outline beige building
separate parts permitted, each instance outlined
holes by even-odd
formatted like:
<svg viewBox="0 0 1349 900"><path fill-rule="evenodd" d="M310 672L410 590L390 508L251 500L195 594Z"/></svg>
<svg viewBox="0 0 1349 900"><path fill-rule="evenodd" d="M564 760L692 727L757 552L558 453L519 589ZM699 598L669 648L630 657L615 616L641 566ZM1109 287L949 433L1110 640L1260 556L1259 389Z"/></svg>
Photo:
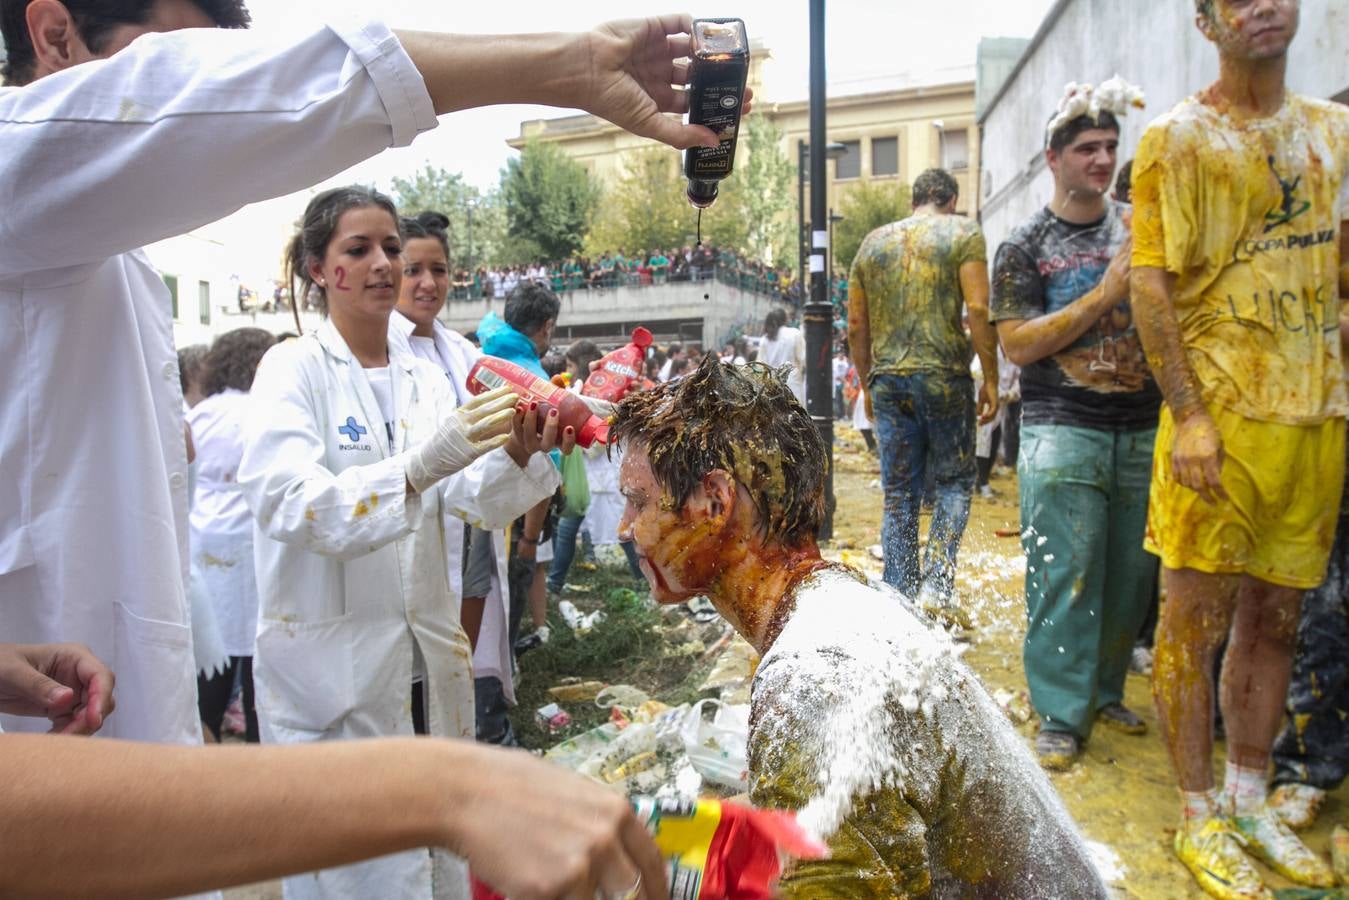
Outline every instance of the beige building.
<svg viewBox="0 0 1349 900"><path fill-rule="evenodd" d="M828 162L831 207L850 186L867 179L909 184L925 169L937 165L951 170L961 185L960 212L974 216L978 213L979 140L975 115L975 85L972 68L944 73L935 83L900 77L871 82L867 91L833 91L828 101L827 126L830 141L842 143L848 150L842 158ZM626 153L653 145L591 115L523 121L520 135L507 143L518 150L531 138L556 143L604 182L619 175ZM795 165L800 143L809 142L809 103L805 100L774 102L762 90L762 67L772 54L758 46L752 48L750 83L756 92L755 109L766 114L783 134L783 150Z"/></svg>

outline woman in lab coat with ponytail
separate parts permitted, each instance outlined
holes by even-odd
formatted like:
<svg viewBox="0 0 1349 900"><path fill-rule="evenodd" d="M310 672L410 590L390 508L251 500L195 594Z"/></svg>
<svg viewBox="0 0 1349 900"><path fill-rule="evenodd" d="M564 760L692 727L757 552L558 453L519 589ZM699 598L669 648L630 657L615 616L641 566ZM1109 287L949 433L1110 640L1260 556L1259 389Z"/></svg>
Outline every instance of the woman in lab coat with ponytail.
<svg viewBox="0 0 1349 900"><path fill-rule="evenodd" d="M447 573L446 532L450 517L497 529L552 493L560 480L544 450L573 448L574 437L559 438L555 416L537 434L537 411L517 409L517 397L504 388L456 405L443 371L387 344L388 320L400 293L402 240L393 203L377 192L355 186L327 191L311 200L288 254L293 298L316 286L328 313L319 330L271 349L258 368L238 478L256 524L255 553L260 606L255 663L256 699L263 743L287 743L420 733L472 738L473 698L469 647ZM468 897L467 878L459 859L423 849L285 881L286 897Z"/></svg>
<svg viewBox="0 0 1349 900"><path fill-rule="evenodd" d="M457 585L463 625L473 644L477 738L486 742L513 745L517 743L505 710L515 704L508 622L509 616L507 541L505 531L486 531L461 523L450 522L446 539L451 585ZM403 217L400 222L403 238L403 279L396 311L389 318L389 347L431 362L444 372L458 403L472 399L466 385L467 374L483 353L467 338L445 326L438 318L450 291L450 252L447 232L449 218L435 211L424 211L414 217ZM464 531L472 533L469 542L464 540Z"/></svg>

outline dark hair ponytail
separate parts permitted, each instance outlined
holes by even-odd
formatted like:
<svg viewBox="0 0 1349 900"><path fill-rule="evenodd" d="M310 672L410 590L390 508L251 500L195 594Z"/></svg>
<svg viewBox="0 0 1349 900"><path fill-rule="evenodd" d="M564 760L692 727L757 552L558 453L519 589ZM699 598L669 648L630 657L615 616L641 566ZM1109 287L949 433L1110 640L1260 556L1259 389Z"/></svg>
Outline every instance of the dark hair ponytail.
<svg viewBox="0 0 1349 900"><path fill-rule="evenodd" d="M391 199L376 190L362 186L349 186L329 190L315 196L307 206L299 229L287 245L284 277L291 290L293 311L298 332L303 333L298 308L311 289L317 291L319 299L317 304L323 316L327 314L327 296L314 282L308 271L310 261L323 259L334 236L339 219L346 211L376 206L387 211L396 223L400 222L396 207Z"/></svg>
<svg viewBox="0 0 1349 900"><path fill-rule="evenodd" d="M427 210L412 216L405 216L400 219L400 227L405 240L428 238L437 240L441 245L448 263L450 259L450 251L447 231L450 221L448 217L439 212Z"/></svg>

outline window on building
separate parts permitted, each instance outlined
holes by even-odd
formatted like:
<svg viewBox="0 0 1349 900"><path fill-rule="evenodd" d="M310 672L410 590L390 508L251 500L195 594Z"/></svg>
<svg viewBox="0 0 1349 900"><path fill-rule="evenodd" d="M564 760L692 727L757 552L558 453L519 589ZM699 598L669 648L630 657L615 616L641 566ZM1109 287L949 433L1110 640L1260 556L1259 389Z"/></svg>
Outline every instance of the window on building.
<svg viewBox="0 0 1349 900"><path fill-rule="evenodd" d="M835 178L840 179L848 179L859 178L861 173L860 154L860 140L841 142L846 151L836 160L836 167Z"/></svg>
<svg viewBox="0 0 1349 900"><path fill-rule="evenodd" d="M177 276L166 274L162 276L171 296L171 301L172 315L175 320L179 318L179 306L178 283Z"/></svg>
<svg viewBox="0 0 1349 900"><path fill-rule="evenodd" d="M210 325L210 284L206 281L198 281L199 316L201 324L206 325Z"/></svg>
<svg viewBox="0 0 1349 900"><path fill-rule="evenodd" d="M968 134L966 130L942 131L942 167L948 170L966 169L969 165L969 157Z"/></svg>
<svg viewBox="0 0 1349 900"><path fill-rule="evenodd" d="M899 171L898 137L888 137L886 138L873 138L871 142L872 156L872 174L876 176L888 176L897 175Z"/></svg>

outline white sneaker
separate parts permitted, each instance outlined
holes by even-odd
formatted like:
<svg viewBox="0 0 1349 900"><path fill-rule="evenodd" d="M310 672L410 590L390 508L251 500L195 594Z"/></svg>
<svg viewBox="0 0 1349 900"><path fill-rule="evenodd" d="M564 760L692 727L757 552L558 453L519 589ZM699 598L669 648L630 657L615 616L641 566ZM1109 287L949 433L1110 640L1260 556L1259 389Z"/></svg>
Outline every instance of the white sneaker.
<svg viewBox="0 0 1349 900"><path fill-rule="evenodd" d="M978 492L981 497L987 499L993 499L996 495L990 485L986 484L978 488Z"/></svg>
<svg viewBox="0 0 1349 900"><path fill-rule="evenodd" d="M1152 671L1153 661L1153 651L1145 646L1135 646L1132 651L1129 667L1130 671L1137 674L1150 675Z"/></svg>
<svg viewBox="0 0 1349 900"><path fill-rule="evenodd" d="M1314 786L1300 783L1284 783L1275 787L1267 800L1267 805L1290 828L1300 830L1310 826L1315 820L1325 800L1326 792Z"/></svg>

